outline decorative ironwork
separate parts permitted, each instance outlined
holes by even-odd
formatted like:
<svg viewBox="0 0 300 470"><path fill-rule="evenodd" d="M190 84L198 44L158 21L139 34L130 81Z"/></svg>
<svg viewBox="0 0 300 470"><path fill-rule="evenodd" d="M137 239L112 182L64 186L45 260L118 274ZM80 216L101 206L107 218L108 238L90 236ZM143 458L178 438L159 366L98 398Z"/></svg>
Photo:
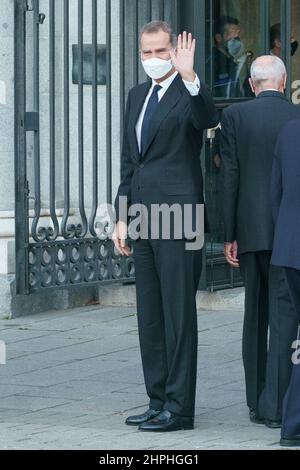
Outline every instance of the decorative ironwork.
<svg viewBox="0 0 300 470"><path fill-rule="evenodd" d="M108 281L126 280L134 277L134 263L132 257L128 258L120 257L111 243L106 241L101 242L98 238L94 239L93 238L70 241L60 241L38 244L29 244L29 283L31 291L35 291L41 288L59 287L63 286L81 284L90 284Z"/></svg>
<svg viewBox="0 0 300 470"><path fill-rule="evenodd" d="M37 0L15 0L15 63L16 143L15 148L16 192L16 294L26 294L45 288L114 281L122 281L134 278L133 258L121 258L116 252L111 240L104 237L108 230L108 221L112 220L111 214L99 214L102 203L111 204L113 199L112 168L114 110L112 96L112 36L115 30L111 25L115 14L113 0L91 0L91 9L85 10L83 0L48 0L47 15L40 11L41 2ZM139 63L139 30L142 24L153 19L175 20L178 0L119 0L120 18L120 126L122 130L126 95L129 89L145 78ZM99 43L99 18L104 15L100 22L105 25L106 88L104 109L99 109L99 74L98 67ZM78 83L73 84L70 69L70 55L71 49L70 18L77 20L77 53ZM100 168L99 145L99 122L100 116L105 128L105 157L100 161L103 166L105 195L99 201L99 172ZM92 58L88 68L92 75L91 85L84 83L84 47L90 49ZM87 151L85 147L87 113L90 121L92 147ZM91 45L86 45L85 19L91 27ZM75 131L71 121L74 116L77 121L74 142L70 139L70 133ZM42 123L40 112L45 109L45 97L48 93L48 107ZM85 97L89 95L91 90L91 107L87 109ZM32 149L30 161L27 146L29 140ZM75 167L76 186L72 187ZM129 36L133 42L132 49L128 45ZM46 72L46 80L41 71L43 66ZM74 92L77 88L77 97L74 105ZM92 169L88 179L87 170ZM73 147L77 144L76 155ZM44 81L41 87L41 77Z"/></svg>

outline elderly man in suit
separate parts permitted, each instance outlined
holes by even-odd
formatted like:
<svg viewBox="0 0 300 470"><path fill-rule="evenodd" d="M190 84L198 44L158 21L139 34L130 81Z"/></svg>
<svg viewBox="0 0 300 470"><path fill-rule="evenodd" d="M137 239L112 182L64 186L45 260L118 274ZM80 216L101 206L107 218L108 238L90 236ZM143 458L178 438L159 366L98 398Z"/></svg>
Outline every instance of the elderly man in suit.
<svg viewBox="0 0 300 470"><path fill-rule="evenodd" d="M265 424L269 427L281 427L283 398L289 383L291 371L290 346L295 337L297 329L297 318L289 296L282 269L270 265L273 245L274 229L269 191L274 150L279 132L288 121L300 116L300 109L289 102L284 94L286 79L286 70L282 60L274 56L263 56L254 61L251 68L251 77L250 84L256 96L253 101L233 105L224 111L222 123L221 151L224 177L223 202L225 229L225 255L229 263L235 267L240 267L245 286L245 310L243 336L243 359L245 372L247 401L251 422ZM268 339L268 325L270 329L269 352L267 357Z"/></svg>
<svg viewBox="0 0 300 470"><path fill-rule="evenodd" d="M113 239L116 247L126 257L131 252L126 242L128 219L120 209L120 197L126 197L128 205L139 204L148 210L154 205L179 205L181 209L187 204L192 210L203 203L203 188L200 155L204 130L218 125L218 118L212 98L205 85L201 83L194 69L195 39L185 32L179 36L176 50L171 28L166 22L152 22L144 27L141 34L141 60L146 73L152 80L135 87L129 92L126 111L121 162L121 182L115 203L117 223ZM133 242L133 252L135 260L138 321L140 345L145 383L149 401L149 409L140 415L127 417L126 424L139 426L140 431L172 431L180 429L192 429L194 424L197 353L197 321L195 297L201 273L202 259L202 249L186 250L186 243L191 234L179 233L176 224L172 225L170 237L165 237L160 226L155 228L155 235L137 237ZM146 226L144 218L140 224Z"/></svg>
<svg viewBox="0 0 300 470"><path fill-rule="evenodd" d="M273 165L271 185L271 194L273 214L275 225L274 247L271 261L272 265L283 267L292 301L300 324L300 151L300 118L289 122L284 128L277 143ZM291 357L294 363L290 384L284 401L281 446L300 446L300 365L297 350ZM295 343L296 350L300 343Z"/></svg>

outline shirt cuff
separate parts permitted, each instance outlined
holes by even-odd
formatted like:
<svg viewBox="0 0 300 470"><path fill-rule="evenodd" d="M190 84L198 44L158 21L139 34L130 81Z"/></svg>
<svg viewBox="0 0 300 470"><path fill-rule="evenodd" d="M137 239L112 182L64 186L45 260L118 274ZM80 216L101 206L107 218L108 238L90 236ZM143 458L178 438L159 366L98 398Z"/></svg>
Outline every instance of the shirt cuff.
<svg viewBox="0 0 300 470"><path fill-rule="evenodd" d="M200 88L200 81L198 76L196 75L194 82L188 82L190 81L183 80L183 82L185 86L189 92L191 96L196 96L199 94Z"/></svg>

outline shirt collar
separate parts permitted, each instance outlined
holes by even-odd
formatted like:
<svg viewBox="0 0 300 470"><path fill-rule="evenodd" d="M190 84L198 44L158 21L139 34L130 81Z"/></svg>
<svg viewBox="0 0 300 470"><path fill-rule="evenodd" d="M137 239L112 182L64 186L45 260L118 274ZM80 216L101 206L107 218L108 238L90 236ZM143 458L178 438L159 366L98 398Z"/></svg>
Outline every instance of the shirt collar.
<svg viewBox="0 0 300 470"><path fill-rule="evenodd" d="M160 86L166 90L167 90L178 74L178 73L176 70L172 75L163 81L159 83ZM155 80L152 80L152 89L155 85L159 85L158 84Z"/></svg>
<svg viewBox="0 0 300 470"><path fill-rule="evenodd" d="M264 90L263 91L263 92L268 91L274 91L280 93L282 93L277 89L273 88L269 88Z"/></svg>
<svg viewBox="0 0 300 470"><path fill-rule="evenodd" d="M270 89L268 90L264 90L257 95L257 98L266 97L264 96L269 96L278 97L287 100L286 95L280 92L281 91L275 90Z"/></svg>

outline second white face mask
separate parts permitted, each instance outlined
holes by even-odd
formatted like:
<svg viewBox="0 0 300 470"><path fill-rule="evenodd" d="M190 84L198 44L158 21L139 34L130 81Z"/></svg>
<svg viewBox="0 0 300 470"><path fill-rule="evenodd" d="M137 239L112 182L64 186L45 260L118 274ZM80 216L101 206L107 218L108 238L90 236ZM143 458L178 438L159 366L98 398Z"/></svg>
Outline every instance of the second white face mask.
<svg viewBox="0 0 300 470"><path fill-rule="evenodd" d="M157 58L151 58L153 59L142 60L142 64L146 74L151 78L155 80L155 79L159 79L162 78L170 72L173 66L172 61L170 60L165 60Z"/></svg>

